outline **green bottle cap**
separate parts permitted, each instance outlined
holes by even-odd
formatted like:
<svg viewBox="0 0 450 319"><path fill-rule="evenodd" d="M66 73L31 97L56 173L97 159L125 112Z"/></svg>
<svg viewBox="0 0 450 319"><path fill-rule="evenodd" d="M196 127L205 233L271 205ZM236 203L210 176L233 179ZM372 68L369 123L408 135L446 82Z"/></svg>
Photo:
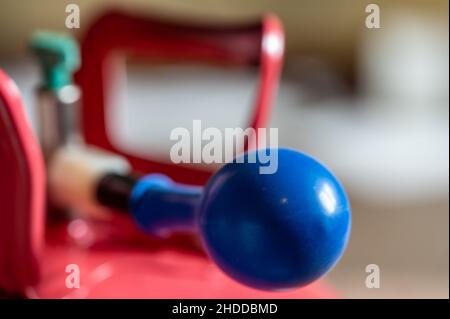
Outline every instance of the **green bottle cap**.
<svg viewBox="0 0 450 319"><path fill-rule="evenodd" d="M45 80L44 86L49 89L53 90L57 90L66 85L71 84L74 71L80 66L80 57L78 44L69 34L41 31L36 31L31 38L31 48L39 60Z"/></svg>

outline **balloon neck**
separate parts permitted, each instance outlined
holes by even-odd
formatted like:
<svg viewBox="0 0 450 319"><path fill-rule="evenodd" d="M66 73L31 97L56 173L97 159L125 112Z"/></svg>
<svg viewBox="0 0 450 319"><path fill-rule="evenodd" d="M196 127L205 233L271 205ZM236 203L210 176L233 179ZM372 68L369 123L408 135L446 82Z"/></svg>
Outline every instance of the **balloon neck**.
<svg viewBox="0 0 450 319"><path fill-rule="evenodd" d="M147 233L159 236L163 236L175 231L185 231L190 232L196 229L195 215L200 203L203 187L175 183L169 178L165 176L157 174L151 174L143 178L134 186L130 199L131 212L138 225Z"/></svg>

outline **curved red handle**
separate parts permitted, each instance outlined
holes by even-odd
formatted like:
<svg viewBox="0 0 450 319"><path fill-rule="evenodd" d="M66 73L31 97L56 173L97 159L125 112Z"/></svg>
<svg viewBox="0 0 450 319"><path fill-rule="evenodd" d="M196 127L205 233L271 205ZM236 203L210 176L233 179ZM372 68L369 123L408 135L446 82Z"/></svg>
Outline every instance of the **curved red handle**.
<svg viewBox="0 0 450 319"><path fill-rule="evenodd" d="M240 65L260 64L260 78L252 115L248 123L248 127L257 128L266 126L271 110L272 102L277 88L284 50L284 33L280 21L274 15L267 15L257 24L235 27L210 27L186 25L163 22L146 17L139 17L117 12L111 12L98 19L90 28L82 42L81 48L82 66L75 77L82 90L82 121L84 138L86 142L127 157L134 169L143 172L155 171L167 174L179 182L201 184L209 178L210 172L183 166L157 162L124 152L112 144L108 136L105 120L108 108L106 101L110 93L110 84L116 76L112 55L125 53L137 56L158 57Z"/></svg>

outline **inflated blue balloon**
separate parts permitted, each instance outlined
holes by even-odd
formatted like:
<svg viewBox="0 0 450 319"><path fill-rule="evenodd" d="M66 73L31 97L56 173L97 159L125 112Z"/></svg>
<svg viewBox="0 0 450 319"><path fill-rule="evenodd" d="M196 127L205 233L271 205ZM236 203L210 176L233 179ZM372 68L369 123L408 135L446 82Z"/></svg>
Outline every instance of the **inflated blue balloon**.
<svg viewBox="0 0 450 319"><path fill-rule="evenodd" d="M342 254L349 238L351 219L349 202L341 185L328 169L311 157L290 149L278 149L278 168L274 174L260 174L260 163L248 164L249 153L244 155L244 164L235 162L225 165L210 181L205 190L201 207L199 211L199 227L208 253L223 270L238 281L257 288L278 290L306 285L319 278L334 266Z"/></svg>
<svg viewBox="0 0 450 319"><path fill-rule="evenodd" d="M349 238L351 223L350 205L343 187L327 168L311 157L293 150L281 149L260 150L247 153L222 167L211 179L203 190L197 187L176 184L159 175L151 175L138 183L133 193L131 206L135 218L140 226L151 233L163 233L172 229L197 228L209 255L223 271L241 283L260 289L281 290L307 285L328 272L337 262L343 253ZM261 152L278 156L271 158L274 170L273 174L262 174L264 165L258 159Z"/></svg>

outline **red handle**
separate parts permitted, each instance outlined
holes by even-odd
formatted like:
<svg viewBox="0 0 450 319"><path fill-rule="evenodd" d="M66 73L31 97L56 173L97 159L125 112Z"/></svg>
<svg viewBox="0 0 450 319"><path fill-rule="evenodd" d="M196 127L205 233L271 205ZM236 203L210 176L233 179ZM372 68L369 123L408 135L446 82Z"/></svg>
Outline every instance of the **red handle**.
<svg viewBox="0 0 450 319"><path fill-rule="evenodd" d="M235 27L215 27L193 26L163 22L146 17L139 17L113 11L101 17L91 26L82 42L81 49L82 67L75 77L83 92L82 103L82 121L84 138L86 142L127 157L134 169L143 172L157 171L168 175L180 182L202 184L209 178L210 172L184 166L158 162L126 153L112 144L108 136L105 120L108 109L107 100L110 93L110 84L116 76L113 54L127 54L157 58L161 57L168 58L240 65L260 64L260 78L252 115L247 127L257 128L266 126L269 117L282 63L284 47L284 36L281 22L274 15L267 15L257 24Z"/></svg>

